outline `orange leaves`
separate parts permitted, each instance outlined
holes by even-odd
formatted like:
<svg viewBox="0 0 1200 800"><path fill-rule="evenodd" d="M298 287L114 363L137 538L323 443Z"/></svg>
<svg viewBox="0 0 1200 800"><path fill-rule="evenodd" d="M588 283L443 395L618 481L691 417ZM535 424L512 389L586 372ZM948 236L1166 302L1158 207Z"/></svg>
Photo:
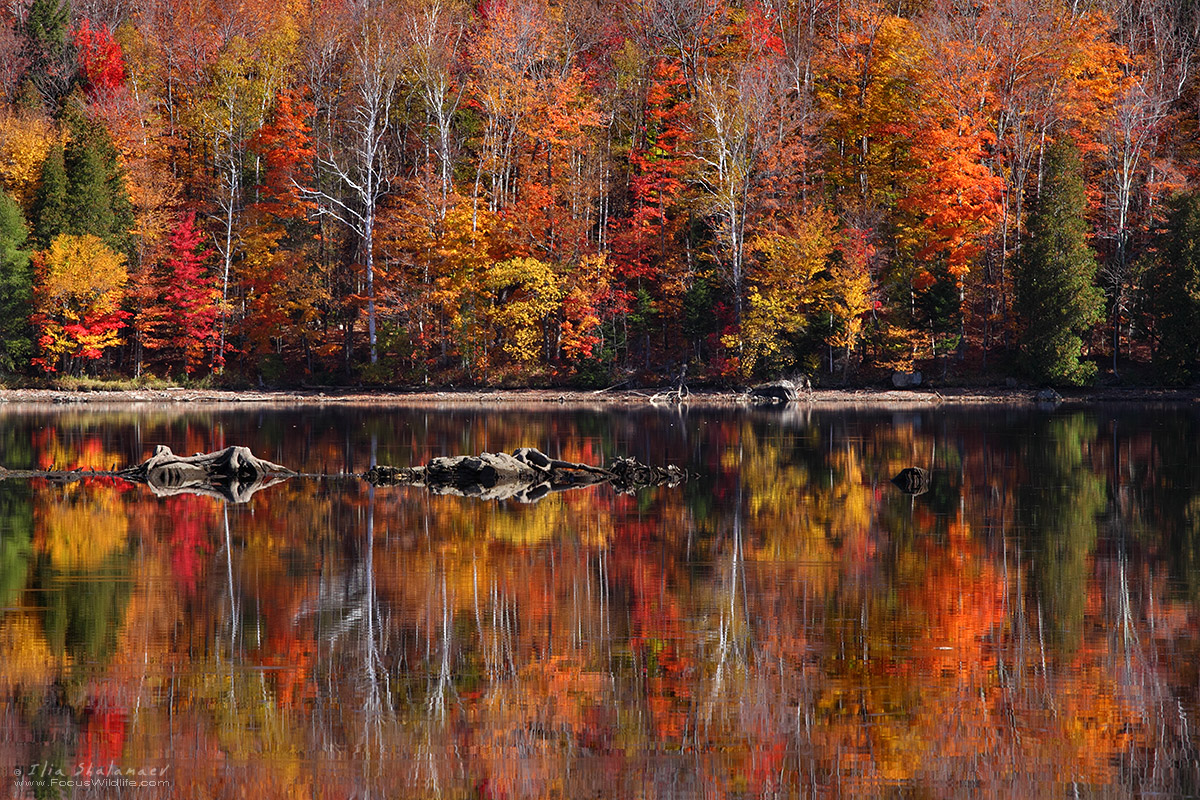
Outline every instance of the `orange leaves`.
<svg viewBox="0 0 1200 800"><path fill-rule="evenodd" d="M563 303L560 346L565 360L570 364L594 358L601 343L599 328L604 318L611 314L614 297L614 282L613 267L604 256L585 257L577 268L571 270L567 279L569 289Z"/></svg>
<svg viewBox="0 0 1200 800"><path fill-rule="evenodd" d="M901 206L917 219L917 229L909 234L914 237L918 261L927 262L944 257L949 273L957 277L963 276L983 249L983 240L992 232L1000 217L1003 180L984 163L985 150L991 143L991 137L973 118L947 117L935 112L928 114L926 124L916 132L913 150L913 159L920 167L916 184Z"/></svg>
<svg viewBox="0 0 1200 800"><path fill-rule="evenodd" d="M276 221L303 219L315 207L311 200L303 197L299 186L309 182L308 176L315 153L310 137L311 129L307 121L315 115L315 110L302 91L285 86L275 95L273 112L269 122L257 131L250 143L251 149L262 157L264 164L262 184L259 188L263 196L255 206L255 212Z"/></svg>
<svg viewBox="0 0 1200 800"><path fill-rule="evenodd" d="M898 183L903 184L905 144L911 123L911 109L919 103L915 90L920 67L920 49L911 22L891 14L882 4L867 0L840 7L837 31L833 46L821 66L821 79L816 95L826 112L830 178L847 203L860 204L886 203Z"/></svg>

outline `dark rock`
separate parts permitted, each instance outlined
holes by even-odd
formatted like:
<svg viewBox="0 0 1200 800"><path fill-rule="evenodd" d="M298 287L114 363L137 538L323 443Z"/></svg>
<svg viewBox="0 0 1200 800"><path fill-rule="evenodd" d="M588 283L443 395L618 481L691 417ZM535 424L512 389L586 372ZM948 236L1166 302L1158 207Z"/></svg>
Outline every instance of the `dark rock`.
<svg viewBox="0 0 1200 800"><path fill-rule="evenodd" d="M1045 388L1038 391L1036 395L1036 399L1039 403L1046 404L1058 404L1062 402L1063 398L1057 391L1052 388Z"/></svg>
<svg viewBox="0 0 1200 800"><path fill-rule="evenodd" d="M920 386L923 380L922 372L918 371L909 372L895 371L892 376L892 383L895 388L912 388Z"/></svg>
<svg viewBox="0 0 1200 800"><path fill-rule="evenodd" d="M914 495L918 495L928 491L930 484L930 477L927 470L915 467L910 467L902 470L892 479L892 483L896 485L903 492Z"/></svg>

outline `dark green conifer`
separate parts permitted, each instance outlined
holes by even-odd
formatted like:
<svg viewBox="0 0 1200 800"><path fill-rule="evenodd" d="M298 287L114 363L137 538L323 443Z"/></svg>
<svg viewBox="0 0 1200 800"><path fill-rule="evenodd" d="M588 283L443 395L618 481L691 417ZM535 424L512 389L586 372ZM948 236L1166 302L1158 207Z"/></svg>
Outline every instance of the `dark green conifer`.
<svg viewBox="0 0 1200 800"><path fill-rule="evenodd" d="M29 251L24 249L29 233L19 205L5 193L0 192L0 374L11 374L26 371L33 355L33 331L30 323L33 278Z"/></svg>
<svg viewBox="0 0 1200 800"><path fill-rule="evenodd" d="M1194 378L1200 354L1200 192L1178 195L1172 201L1166 231L1160 236L1158 256L1151 269L1149 306L1154 315L1158 341L1155 357L1163 378L1171 382L1184 383Z"/></svg>
<svg viewBox="0 0 1200 800"><path fill-rule="evenodd" d="M27 65L26 82L34 87L45 106L56 111L69 92L75 76L75 64L74 49L68 37L70 6L66 0L33 0L20 29L22 40L22 54Z"/></svg>
<svg viewBox="0 0 1200 800"><path fill-rule="evenodd" d="M66 214L68 232L78 235L89 234L96 235L115 251L129 254L131 239L129 232L133 225L133 212L115 147L107 130L103 125L87 119L80 109L69 108L64 117L70 138L64 152L64 164L67 181Z"/></svg>
<svg viewBox="0 0 1200 800"><path fill-rule="evenodd" d="M50 149L42 167L40 184L35 199L33 208L35 239L39 248L48 248L56 236L69 230L69 222L67 205L68 185L63 147L57 144Z"/></svg>
<svg viewBox="0 0 1200 800"><path fill-rule="evenodd" d="M1027 370L1033 378L1053 384L1081 385L1093 379L1096 371L1094 363L1080 363L1083 334L1101 318L1104 297L1095 282L1097 266L1095 256L1087 241L1086 198L1081 166L1076 148L1067 136L1061 136L1047 149L1043 187L1029 222L1029 238L1016 280L1016 302L1022 325L1021 348Z"/></svg>

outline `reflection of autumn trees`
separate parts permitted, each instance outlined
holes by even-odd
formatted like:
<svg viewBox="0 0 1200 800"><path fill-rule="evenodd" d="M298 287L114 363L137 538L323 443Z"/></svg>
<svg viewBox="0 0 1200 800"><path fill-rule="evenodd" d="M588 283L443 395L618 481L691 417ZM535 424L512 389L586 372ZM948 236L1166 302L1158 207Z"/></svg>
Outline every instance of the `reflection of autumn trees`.
<svg viewBox="0 0 1200 800"><path fill-rule="evenodd" d="M815 412L787 415L383 412L317 421L297 415L172 414L121 418L106 428L87 415L59 414L22 458L72 465L101 452L121 461L160 442L184 450L249 441L270 458L305 471L360 471L371 460L419 464L436 455L533 445L564 459L598 464L615 454L686 465L702 475L688 486L620 497L603 486L523 504L481 502L402 488L373 490L357 480L289 481L228 509L210 498L158 498L101 484L0 486L0 684L23 701L13 708L32 757L162 759L169 738L178 782L198 795L323 796L575 797L605 785L610 796L799 796L956 795L963 785L997 795L1176 793L1198 780L1189 727L1197 712L1197 577L1187 555L1196 533L1195 421L1167 413L1158 431L1121 414ZM886 480L911 464L932 469L933 487L917 499L894 491Z"/></svg>

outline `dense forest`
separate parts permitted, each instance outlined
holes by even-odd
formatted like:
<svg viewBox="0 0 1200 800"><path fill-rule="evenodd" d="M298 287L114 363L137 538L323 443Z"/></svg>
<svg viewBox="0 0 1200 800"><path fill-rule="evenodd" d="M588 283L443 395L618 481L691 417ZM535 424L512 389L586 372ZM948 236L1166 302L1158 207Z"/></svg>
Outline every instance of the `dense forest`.
<svg viewBox="0 0 1200 800"><path fill-rule="evenodd" d="M861 381L914 367L942 380L1020 378L1066 385L1106 380L1189 382L1197 373L1200 323L1200 124L1200 4L1194 0L483 0L245 0L37 0L7 6L0 36L0 376L78 375L231 381L486 385L615 383L624 380L743 381L803 372L825 383Z"/></svg>

